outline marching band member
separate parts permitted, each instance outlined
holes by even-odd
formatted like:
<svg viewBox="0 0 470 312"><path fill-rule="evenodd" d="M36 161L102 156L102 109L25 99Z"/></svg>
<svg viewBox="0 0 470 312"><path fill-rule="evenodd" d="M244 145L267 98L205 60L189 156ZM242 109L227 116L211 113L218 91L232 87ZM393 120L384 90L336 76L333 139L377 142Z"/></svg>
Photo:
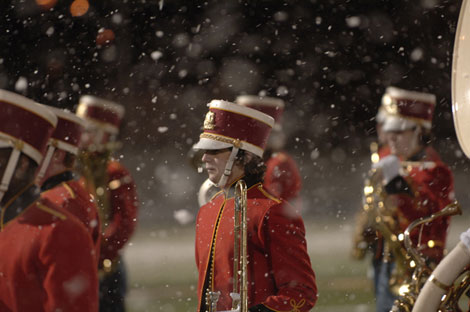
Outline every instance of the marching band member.
<svg viewBox="0 0 470 312"><path fill-rule="evenodd" d="M57 118L50 110L22 96L0 89L0 175L1 179L0 198L1 209L0 232L0 252L2 256L0 263L0 310L20 312L69 311L98 311L98 288L96 260L93 250L93 243L85 226L73 215L52 203L48 198L40 198L39 190L34 184L36 169L44 156L48 140L57 123Z"/></svg>
<svg viewBox="0 0 470 312"><path fill-rule="evenodd" d="M284 199L300 210L301 206L300 199L300 193L302 185L301 178L298 167L293 158L284 149L286 136L282 128L282 117L285 105L282 99L270 97L264 97L249 95L242 95L237 97L235 102L240 105L252 108L260 111L273 117L275 122L267 143L266 149L263 156L266 167L266 171L263 182L263 187L276 197Z"/></svg>
<svg viewBox="0 0 470 312"><path fill-rule="evenodd" d="M386 196L385 200L388 210L394 221L396 234L403 233L411 222L421 217L428 216L442 209L454 199L453 176L450 170L441 160L436 152L428 148L432 119L436 101L434 95L388 87L384 96L383 104L387 114L383 125L383 129L391 153L372 166L381 171L382 181ZM420 252L426 257L428 262L437 263L442 259L450 217L443 217L423 226L422 231L415 231L411 233L411 239ZM396 265L392 259L387 261L385 255L382 261L377 263L378 267L377 285L376 294L377 311L389 311L396 297L390 292L389 281L392 271Z"/></svg>
<svg viewBox="0 0 470 312"><path fill-rule="evenodd" d="M367 251L371 251L373 253L372 266L375 269L379 267L378 265L381 261L381 236L372 226L366 211L361 208L355 215L355 226L354 230L351 254L352 258L356 260L361 260L365 258ZM389 155L390 151L389 146L387 145L385 132L383 131L383 127L387 114L384 104L385 95L382 100L375 118L376 123L375 128L376 128L377 140L370 144L370 159L372 164L376 163L381 159ZM377 289L377 272L373 272L374 282L374 289ZM365 198L363 198L364 203Z"/></svg>
<svg viewBox="0 0 470 312"><path fill-rule="evenodd" d="M247 251L249 261L247 269L248 283L248 303L249 311L309 311L315 304L317 297L315 278L307 251L304 225L302 219L291 205L285 201L271 195L261 183L265 168L262 164L262 155L272 126L274 122L273 118L256 110L222 100L212 100L209 105L209 111L204 122L204 130L194 148L204 150L203 159L210 180L218 185L220 192L214 196L210 202L200 208L197 218L196 229L196 262L199 273L198 288L198 311L205 312L214 304L205 302L207 291L221 293L217 303L217 311L230 310L232 305L230 294L233 286L234 228L234 186L241 178L247 183L247 230L248 234Z"/></svg>
<svg viewBox="0 0 470 312"><path fill-rule="evenodd" d="M131 237L136 227L138 204L135 182L127 168L117 160L110 156L119 144L116 137L119 131L119 127L124 115L124 107L113 102L92 96L87 95L81 97L76 114L88 121L88 128L83 136L84 152L81 158L81 164L86 186L97 200L102 232L100 258L100 312L108 311L117 312L125 310L125 295L127 290L125 266L121 254L123 248Z"/></svg>
<svg viewBox="0 0 470 312"><path fill-rule="evenodd" d="M70 112L52 107L48 107L58 118L57 126L49 140L47 151L36 179L41 188L41 196L48 199L58 206L62 207L74 215L81 220L89 232L95 247L95 255L97 262L99 258L101 237L99 219L97 208L93 197L83 186L79 181L76 170L76 159L78 155L82 135L86 126L85 120Z"/></svg>

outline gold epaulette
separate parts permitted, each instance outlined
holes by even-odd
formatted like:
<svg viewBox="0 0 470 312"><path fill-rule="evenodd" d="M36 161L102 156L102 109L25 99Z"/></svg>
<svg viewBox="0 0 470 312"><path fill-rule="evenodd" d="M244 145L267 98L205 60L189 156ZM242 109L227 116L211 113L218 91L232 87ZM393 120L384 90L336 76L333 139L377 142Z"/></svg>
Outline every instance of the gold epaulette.
<svg viewBox="0 0 470 312"><path fill-rule="evenodd" d="M62 213L39 202L36 202L37 207L41 210L54 216L60 218L58 219L64 220L68 218L63 214Z"/></svg>

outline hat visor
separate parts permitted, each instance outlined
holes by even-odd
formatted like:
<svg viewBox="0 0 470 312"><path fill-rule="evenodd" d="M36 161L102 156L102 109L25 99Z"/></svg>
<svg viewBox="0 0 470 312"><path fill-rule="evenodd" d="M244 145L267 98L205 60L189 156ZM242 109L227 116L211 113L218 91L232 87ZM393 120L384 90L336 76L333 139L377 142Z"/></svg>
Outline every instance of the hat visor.
<svg viewBox="0 0 470 312"><path fill-rule="evenodd" d="M417 123L411 120L404 118L396 116L388 116L385 120L383 125L382 130L386 132L399 131L405 131L413 128L417 126Z"/></svg>
<svg viewBox="0 0 470 312"><path fill-rule="evenodd" d="M199 142L196 143L193 147L193 149L198 150L212 150L223 149L231 147L233 147L233 145L228 143L223 142L210 139L206 138L200 138Z"/></svg>

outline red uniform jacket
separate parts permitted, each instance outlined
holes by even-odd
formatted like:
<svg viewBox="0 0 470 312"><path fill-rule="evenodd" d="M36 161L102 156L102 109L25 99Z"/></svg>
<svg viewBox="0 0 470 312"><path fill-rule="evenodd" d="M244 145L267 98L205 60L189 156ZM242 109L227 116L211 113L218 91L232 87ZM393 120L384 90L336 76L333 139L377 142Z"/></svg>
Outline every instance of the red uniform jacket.
<svg viewBox="0 0 470 312"><path fill-rule="evenodd" d="M83 223L87 229L94 244L95 248L94 248L97 262L99 260L101 236L100 235L100 225L98 213L96 205L92 196L81 184L78 180L68 180L56 185L56 186L41 193L42 198L46 198L57 206L61 207L71 213Z"/></svg>
<svg viewBox="0 0 470 312"><path fill-rule="evenodd" d="M109 181L111 215L108 221L108 225L104 230L102 238L102 245L100 257L101 261L105 259L113 260L118 256L119 250L123 248L132 235L136 227L137 221L138 199L137 200L136 187L134 181L128 170L118 161L112 160L108 164L107 170Z"/></svg>
<svg viewBox="0 0 470 312"><path fill-rule="evenodd" d="M98 286L96 260L93 250L93 244L85 227L79 220L66 211L56 207L46 199L40 199L29 206L18 216L7 223L0 235L0 311L28 312L75 311L98 311Z"/></svg>
<svg viewBox="0 0 470 312"><path fill-rule="evenodd" d="M247 194L248 242L248 307L261 304L274 311L309 311L315 304L317 297L317 291L315 277L307 251L304 225L301 218L288 203L277 199L268 194L259 182L249 187ZM196 262L199 273L198 290L198 311L201 311L207 285L207 279L212 265L214 274L210 288L214 291L221 291L221 296L218 302L217 310L230 310L232 301L229 295L232 291L233 259L234 197L221 192L208 203L200 208L197 219L196 232ZM214 246L213 260L211 256L211 246Z"/></svg>
<svg viewBox="0 0 470 312"><path fill-rule="evenodd" d="M397 218L399 229L403 232L411 222L421 217L426 217L441 210L454 200L454 192L453 175L449 168L443 163L434 149L428 147L416 160L422 161L424 165L411 167L407 170L407 174L402 178L406 182L397 187L396 179L392 180L385 188L391 195L392 205L397 206ZM419 245L419 250L433 260L438 261L442 258L443 254L450 217L442 217L422 227L421 240L419 240L420 233L419 227L410 234L415 247ZM427 245L432 240L434 244Z"/></svg>
<svg viewBox="0 0 470 312"><path fill-rule="evenodd" d="M266 162L266 170L263 185L269 192L277 198L281 198L290 202L298 197L302 186L300 173L296 164L292 157L285 152L279 152L273 154Z"/></svg>

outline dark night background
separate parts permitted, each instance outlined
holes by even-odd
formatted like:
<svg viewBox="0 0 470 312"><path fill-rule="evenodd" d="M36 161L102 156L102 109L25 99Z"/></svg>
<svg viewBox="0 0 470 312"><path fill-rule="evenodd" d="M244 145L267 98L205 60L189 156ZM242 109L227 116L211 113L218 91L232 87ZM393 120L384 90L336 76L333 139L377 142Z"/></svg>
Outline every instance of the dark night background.
<svg viewBox="0 0 470 312"><path fill-rule="evenodd" d="M434 145L456 172L467 172L468 163L456 143L451 110L451 71L453 42L461 1L424 0L312 1L181 1L147 0L89 1L90 7L83 16L73 17L69 8L73 1L51 1L50 9L41 8L34 0L3 0L0 5L0 88L18 92L41 103L74 110L81 94L93 94L125 105L127 113L122 129L122 161L130 167L137 180L142 207L141 220L171 220L175 211L183 210L193 214L197 211L196 192L205 175L196 173L187 160L187 152L197 139L208 102L215 98L233 100L240 94L261 94L280 97L286 101L284 124L289 140L287 147L299 163L304 179L304 205L306 216L322 211L333 217L346 216L356 208L361 196L362 175L368 168L368 144L375 138L374 119L383 91L389 85L436 94L438 101L433 125ZM458 183L457 197L466 202L465 183ZM114 36L106 37L110 29ZM468 180L464 175L457 181Z"/></svg>

